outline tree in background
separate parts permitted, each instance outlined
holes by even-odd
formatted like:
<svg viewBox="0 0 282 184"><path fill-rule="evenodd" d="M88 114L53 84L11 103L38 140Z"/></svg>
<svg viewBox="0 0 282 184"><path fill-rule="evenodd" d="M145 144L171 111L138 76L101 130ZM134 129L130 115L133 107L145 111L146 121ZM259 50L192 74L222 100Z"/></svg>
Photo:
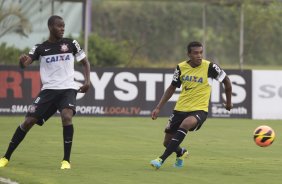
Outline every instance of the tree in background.
<svg viewBox="0 0 282 184"><path fill-rule="evenodd" d="M128 53L127 51L128 47L126 42L125 41L121 42L117 42L113 41L109 38L103 38L96 34L91 34L89 37L89 47L88 51L89 61L95 66L101 66L99 67L109 66L113 67L113 66L117 67L121 67L125 66L127 61L128 61Z"/></svg>
<svg viewBox="0 0 282 184"><path fill-rule="evenodd" d="M0 38L9 33L13 33L13 32L26 37L31 31L31 27L29 22L25 17L20 11L20 7L18 6L11 6L7 9L3 9L4 3L4 1L1 1L0 8ZM2 43L0 46L1 53L0 56L0 64L13 64L18 63L18 58L20 54L21 53L25 51L23 49L23 51L14 47L8 47L6 43Z"/></svg>
<svg viewBox="0 0 282 184"><path fill-rule="evenodd" d="M103 1L94 1L92 14L93 26L92 31L104 38L110 38L116 41L127 41L131 49L131 56L129 62L131 67L136 63L145 61L149 64L158 66L162 63L173 64L180 60L185 59L185 48L188 42L194 40L202 41L205 34L206 42L207 58L224 65L234 65L239 63L240 7L240 3L244 3L245 22L244 46L245 50L244 55L246 63L254 65L259 64L267 65L276 63L282 56L279 48L282 43L282 24L281 14L282 12L282 3L278 3L267 1L267 3L254 3L254 1L227 1L219 1L215 3L188 1L120 1L107 0ZM202 20L204 7L206 7L206 30L203 30ZM271 44L271 52L268 51Z"/></svg>
<svg viewBox="0 0 282 184"><path fill-rule="evenodd" d="M89 36L88 56L91 63L97 66L140 67L174 67L175 63L186 59L186 46L188 42L195 40L202 41L205 36L205 48L207 59L214 61L225 67L228 66L235 67L239 65L240 3L243 3L245 19L244 26L244 60L245 64L256 65L280 65L279 61L282 59L280 48L282 44L282 2L266 1L263 3L254 3L254 1L232 1L232 3L228 0L211 1L206 0L196 1L171 1L161 0L151 1L137 0L133 1L125 0L93 0L92 5L92 31ZM0 10L0 36L6 33L8 30L20 33L24 36L30 31L29 23L18 12L15 7L10 9L10 16L4 11ZM21 50L1 44L0 64L17 64L17 58ZM206 30L203 29L203 10L206 9ZM12 21L11 17L19 22L13 24L17 21ZM8 23L12 26L7 27ZM4 1L2 1L1 8Z"/></svg>
<svg viewBox="0 0 282 184"><path fill-rule="evenodd" d="M30 23L21 12L20 9L20 7L15 5L11 6L7 9L5 9L3 8L4 4L4 1L2 1L0 5L0 38L5 35L5 34L14 32L18 34L26 37L31 31L31 28Z"/></svg>
<svg viewBox="0 0 282 184"><path fill-rule="evenodd" d="M279 65L282 59L282 55L280 49L282 42L282 8L281 3L272 3L266 6L252 4L250 3L245 5L244 10L245 8L245 18L246 16L245 25L246 38L245 41L245 59L247 63L252 64L259 64L263 65L270 64L275 64Z"/></svg>

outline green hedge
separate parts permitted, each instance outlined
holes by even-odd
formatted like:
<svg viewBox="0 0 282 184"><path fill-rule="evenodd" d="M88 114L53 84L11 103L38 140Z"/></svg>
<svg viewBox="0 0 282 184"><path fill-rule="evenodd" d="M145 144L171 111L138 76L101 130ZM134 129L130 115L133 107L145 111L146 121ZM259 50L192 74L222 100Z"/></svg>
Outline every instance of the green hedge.
<svg viewBox="0 0 282 184"><path fill-rule="evenodd" d="M89 41L88 58L90 63L95 66L99 66L103 67L108 66L125 66L128 62L130 56L129 55L127 51L128 47L126 42L116 42L112 40L106 38L102 38L100 37L96 34L91 34L89 37ZM1 52L0 53L0 65L17 65L18 63L19 56L23 53L24 53L28 54L29 48L23 49L23 50L13 47L7 46L5 42L0 45ZM83 46L82 38L80 38L80 42Z"/></svg>

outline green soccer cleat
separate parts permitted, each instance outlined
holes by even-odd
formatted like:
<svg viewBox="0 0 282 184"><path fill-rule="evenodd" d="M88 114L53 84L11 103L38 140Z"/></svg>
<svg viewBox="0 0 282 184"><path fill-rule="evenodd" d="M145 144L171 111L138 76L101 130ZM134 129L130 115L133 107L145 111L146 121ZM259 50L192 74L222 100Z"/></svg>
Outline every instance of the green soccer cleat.
<svg viewBox="0 0 282 184"><path fill-rule="evenodd" d="M0 168L3 167L7 166L9 162L9 160L4 157L0 159Z"/></svg>
<svg viewBox="0 0 282 184"><path fill-rule="evenodd" d="M61 169L71 169L71 166L69 162L65 160L64 159L61 163Z"/></svg>
<svg viewBox="0 0 282 184"><path fill-rule="evenodd" d="M183 153L182 156L178 157L176 157L176 161L175 162L174 167L178 168L182 168L184 165L184 159L188 157L189 154L187 150L185 149L183 149Z"/></svg>
<svg viewBox="0 0 282 184"><path fill-rule="evenodd" d="M150 164L153 168L158 169L160 168L163 162L164 161L160 158L158 158L156 159L151 161Z"/></svg>

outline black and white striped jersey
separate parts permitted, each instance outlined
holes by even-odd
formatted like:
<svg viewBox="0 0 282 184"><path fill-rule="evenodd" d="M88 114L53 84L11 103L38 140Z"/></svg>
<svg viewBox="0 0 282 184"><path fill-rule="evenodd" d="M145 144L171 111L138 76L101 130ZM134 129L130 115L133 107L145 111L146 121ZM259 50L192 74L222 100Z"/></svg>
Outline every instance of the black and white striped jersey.
<svg viewBox="0 0 282 184"><path fill-rule="evenodd" d="M43 85L41 90L48 89L77 89L79 88L76 84L74 80L74 60L80 61L86 57L85 52L81 48L78 42L74 40L66 38L62 38L59 42L53 43L46 41L40 44L35 45L29 52L29 56L31 57L33 61L38 60L40 63L40 72L41 80Z"/></svg>

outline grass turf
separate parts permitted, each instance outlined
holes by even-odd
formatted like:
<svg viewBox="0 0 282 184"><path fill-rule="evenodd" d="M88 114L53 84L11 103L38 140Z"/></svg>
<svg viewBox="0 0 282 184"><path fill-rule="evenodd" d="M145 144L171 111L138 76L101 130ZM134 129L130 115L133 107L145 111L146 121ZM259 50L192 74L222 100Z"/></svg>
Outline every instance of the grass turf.
<svg viewBox="0 0 282 184"><path fill-rule="evenodd" d="M64 183L73 184L80 183L113 184L142 184L146 183L161 184L166 183L177 184L186 182L190 184L230 184L235 183L262 184L269 183L276 184L281 183L282 160L281 156L282 150L281 142L282 138L282 121L235 119L208 119L199 131L189 133L181 145L189 149L190 155L182 169L173 168L175 155L171 156L158 171L154 170L149 165L150 160L154 159L162 153L164 149L162 145L163 135L163 130L166 124L167 118L163 118L153 121L149 118L87 117L74 117L75 132L71 160L72 170L60 170L60 163L63 155L62 129L59 117L52 117L43 127L35 126L28 134L22 143L14 153L7 168L0 168L0 177L9 178L22 184L60 184ZM23 117L2 117L0 119L0 155L4 154L13 133ZM261 124L266 124L272 127L276 133L276 139L270 147L262 148L255 145L252 136L254 129Z"/></svg>

